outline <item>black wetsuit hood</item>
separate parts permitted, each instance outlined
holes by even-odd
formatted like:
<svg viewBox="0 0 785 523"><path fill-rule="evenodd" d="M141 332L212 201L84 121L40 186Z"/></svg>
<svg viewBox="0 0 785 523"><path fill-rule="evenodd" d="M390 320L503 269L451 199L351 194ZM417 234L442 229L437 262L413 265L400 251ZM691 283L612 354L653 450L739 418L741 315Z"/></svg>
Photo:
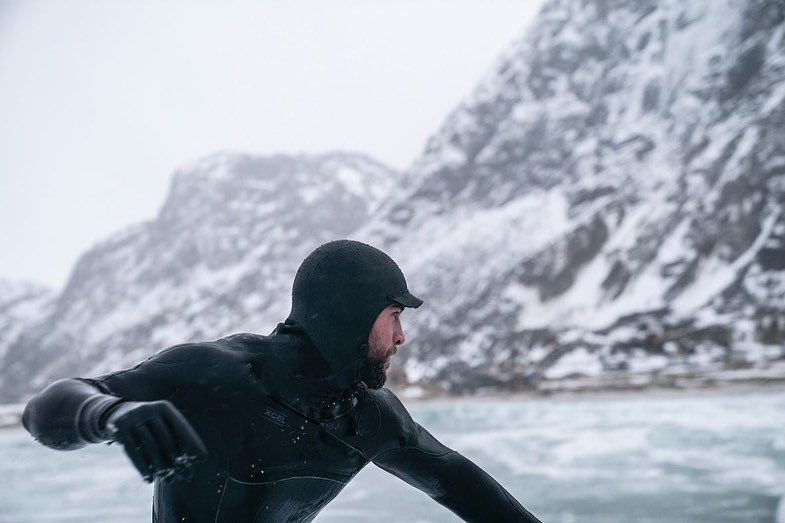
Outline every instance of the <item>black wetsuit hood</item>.
<svg viewBox="0 0 785 523"><path fill-rule="evenodd" d="M388 306L396 303L406 307L419 307L423 301L410 293L402 271L390 257L379 249L358 241L344 239L329 242L319 247L305 258L298 270L293 283L291 311L284 324L293 328L301 327L327 365L328 373L325 377L337 388L355 388L361 379L360 372L368 351L367 341L374 323L380 312Z"/></svg>

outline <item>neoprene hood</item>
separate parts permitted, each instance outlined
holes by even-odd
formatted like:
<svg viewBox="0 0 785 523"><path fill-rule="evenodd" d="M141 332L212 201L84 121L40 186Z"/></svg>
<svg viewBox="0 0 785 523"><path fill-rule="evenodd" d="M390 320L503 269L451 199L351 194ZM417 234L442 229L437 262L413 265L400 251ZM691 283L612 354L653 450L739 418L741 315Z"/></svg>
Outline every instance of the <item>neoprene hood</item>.
<svg viewBox="0 0 785 523"><path fill-rule="evenodd" d="M367 355L367 343L370 332L377 317L388 305L397 304L413 308L419 307L423 302L409 292L404 275L396 263L383 251L362 242L344 239L329 242L320 246L305 258L298 270L293 283L291 312L286 322L298 324L303 327L308 336L335 373L344 370L358 370L359 364Z"/></svg>

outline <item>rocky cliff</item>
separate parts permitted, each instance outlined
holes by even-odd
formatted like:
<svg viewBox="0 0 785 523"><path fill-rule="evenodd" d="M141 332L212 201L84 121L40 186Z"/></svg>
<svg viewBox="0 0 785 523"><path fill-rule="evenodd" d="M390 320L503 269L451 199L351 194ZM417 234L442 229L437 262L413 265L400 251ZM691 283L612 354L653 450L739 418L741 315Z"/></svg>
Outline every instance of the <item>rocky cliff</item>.
<svg viewBox="0 0 785 523"><path fill-rule="evenodd" d="M385 245L413 271L413 287L428 298L427 306L412 316L416 331L406 367L410 380L440 381L448 388L534 384L545 379L625 373L664 373L684 368L721 369L755 366L785 353L785 77L785 6L779 1L719 1L715 2L637 1L582 2L549 1L527 35L511 48L433 137L407 178L407 194L386 206L374 222L357 233L360 238Z"/></svg>

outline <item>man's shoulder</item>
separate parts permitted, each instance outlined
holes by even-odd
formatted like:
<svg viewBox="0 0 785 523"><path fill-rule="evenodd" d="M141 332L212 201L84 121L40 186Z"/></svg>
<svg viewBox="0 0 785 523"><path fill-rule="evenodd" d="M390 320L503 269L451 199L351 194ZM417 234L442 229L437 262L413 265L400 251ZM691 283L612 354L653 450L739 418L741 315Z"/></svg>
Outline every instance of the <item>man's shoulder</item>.
<svg viewBox="0 0 785 523"><path fill-rule="evenodd" d="M242 332L229 335L219 339L209 345L226 354L235 356L242 355L259 356L263 355L272 347L278 343L274 337L254 333Z"/></svg>
<svg viewBox="0 0 785 523"><path fill-rule="evenodd" d="M168 347L160 351L156 356L163 358L185 357L228 358L247 353L258 353L275 343L270 337L252 333L243 332L229 335L213 341L197 341L184 343Z"/></svg>
<svg viewBox="0 0 785 523"><path fill-rule="evenodd" d="M379 408L381 418L381 423L386 426L388 430L398 433L404 434L411 430L413 424L413 420L410 414L399 398L395 395L393 391L385 387L377 389L366 389L373 400Z"/></svg>
<svg viewBox="0 0 785 523"><path fill-rule="evenodd" d="M219 386L227 382L238 383L258 375L264 366L264 355L269 352L262 349L265 336L242 333L211 341L188 342L168 347L130 368L111 372L88 380L105 392L142 401L169 397L176 391L192 391L192 387Z"/></svg>
<svg viewBox="0 0 785 523"><path fill-rule="evenodd" d="M414 448L433 455L444 454L445 448L432 435L414 420L405 406L392 390L383 387L379 389L367 389L370 395L378 405L381 418L379 422L379 436L376 440L376 448L372 451L373 459L391 450L407 448Z"/></svg>
<svg viewBox="0 0 785 523"><path fill-rule="evenodd" d="M183 343L168 347L160 351L149 359L146 364L170 365L205 369L213 367L225 368L226 366L245 365L264 357L267 352L267 348L274 343L266 336L249 333L237 333L212 341L200 341Z"/></svg>
<svg viewBox="0 0 785 523"><path fill-rule="evenodd" d="M382 387L378 389L366 389L369 394L382 406L396 415L408 415L408 411L398 397L394 393L393 391L386 387Z"/></svg>
<svg viewBox="0 0 785 523"><path fill-rule="evenodd" d="M378 403L381 415L380 426L380 439L374 453L374 459L387 451L398 449L416 449L426 454L434 456L439 456L452 451L441 443L422 426L416 422L399 398L390 389L384 388L373 390L367 390Z"/></svg>
<svg viewBox="0 0 785 523"><path fill-rule="evenodd" d="M254 333L244 332L239 332L241 333L230 334L215 341L214 343L226 346L236 346L255 345L269 343L272 341L271 337Z"/></svg>

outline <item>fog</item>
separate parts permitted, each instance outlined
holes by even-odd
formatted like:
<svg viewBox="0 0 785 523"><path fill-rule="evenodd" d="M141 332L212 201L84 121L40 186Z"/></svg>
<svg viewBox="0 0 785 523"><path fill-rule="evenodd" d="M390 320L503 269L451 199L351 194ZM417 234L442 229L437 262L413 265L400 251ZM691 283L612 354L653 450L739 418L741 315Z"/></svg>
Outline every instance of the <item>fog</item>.
<svg viewBox="0 0 785 523"><path fill-rule="evenodd" d="M174 169L219 149L261 154L343 150L362 151L400 170L414 159L451 109L468 93L509 43L521 36L540 3L497 0L482 3L438 0L390 2L341 1L233 2L7 1L0 3L0 233L6 254L0 258L0 278L31 280L57 287L63 284L78 255L99 240L132 223L152 218L162 203Z"/></svg>

